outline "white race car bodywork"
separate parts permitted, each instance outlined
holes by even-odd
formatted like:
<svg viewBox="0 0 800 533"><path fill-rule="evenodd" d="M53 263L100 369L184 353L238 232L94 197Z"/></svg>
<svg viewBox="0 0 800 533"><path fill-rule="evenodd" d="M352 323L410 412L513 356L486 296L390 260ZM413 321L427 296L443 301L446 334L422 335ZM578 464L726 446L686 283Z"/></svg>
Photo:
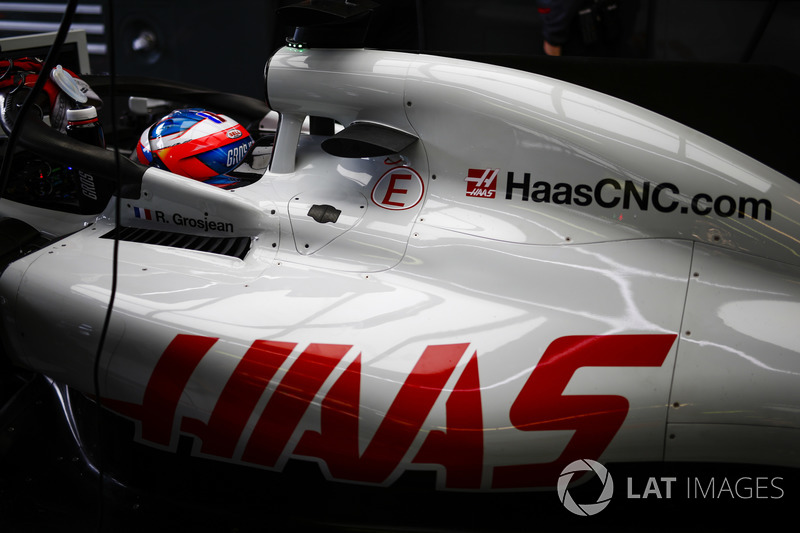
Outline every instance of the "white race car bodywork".
<svg viewBox="0 0 800 533"><path fill-rule="evenodd" d="M800 264L799 185L738 152L681 125L621 101L559 81L492 66L425 56L358 50L283 50L274 55L267 69L267 100L282 116L269 170L254 184L227 192L155 169L145 172L141 198L123 201L119 224L128 228L250 241L242 257L121 240L113 311L100 359L100 393L106 406L136 421L139 441L174 451L180 434L193 436L195 454L280 471L290 457L317 461L328 479L387 485L408 470L436 469L439 489L501 490L552 486L569 462L716 461L800 466ZM0 301L10 354L17 362L91 395L97 345L112 291L114 203L94 224L8 266L0 279ZM306 116L330 117L343 125L374 123L418 138L398 154L359 158L339 158L321 149L323 138L299 134Z"/></svg>

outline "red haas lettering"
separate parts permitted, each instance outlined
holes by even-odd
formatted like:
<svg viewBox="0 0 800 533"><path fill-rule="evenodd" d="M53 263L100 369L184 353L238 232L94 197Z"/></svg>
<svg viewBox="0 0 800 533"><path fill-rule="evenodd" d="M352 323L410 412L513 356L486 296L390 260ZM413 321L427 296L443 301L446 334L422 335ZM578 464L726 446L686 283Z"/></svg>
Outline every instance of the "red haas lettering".
<svg viewBox="0 0 800 533"><path fill-rule="evenodd" d="M241 461L276 469L289 454L322 459L332 479L379 484L390 483L392 476L417 464L433 464L445 467L440 486L448 489L519 488L554 486L563 467L577 459L598 459L622 426L629 409L627 398L611 395L562 395L576 370L582 367L615 366L626 367L661 367L677 335L564 336L552 342L509 407L509 417L516 431L574 430L574 434L556 461L551 463L494 466L490 483L484 470L484 423L477 351L467 356L468 343L427 346L406 378L362 453L360 446L361 406L367 402L361 397L362 355L349 362L321 400L319 431L304 430L291 450L288 446L308 408L325 383L353 347L349 345L310 344L295 358L279 382L274 379L298 345L257 339L246 352L223 387L208 422L182 416L175 428L179 401L197 366L219 339L192 335L176 335L153 369L141 405L105 399L103 404L140 422L141 440L174 450L178 431L201 438L200 453L232 460L264 390L271 384L275 387L244 446ZM446 427L429 431L423 426L441 394L445 394ZM463 357L470 357L458 376L456 370ZM422 440L414 456L408 456L413 444ZM444 388L452 377L456 383L451 391Z"/></svg>
<svg viewBox="0 0 800 533"><path fill-rule="evenodd" d="M430 346L426 349L404 383L363 454L359 453L359 434L358 430L361 368L360 355L334 385L322 405L322 425L320 433L306 432L295 450L296 454L323 458L333 478L364 482L383 483L398 466L418 434L425 420L467 346L463 345Z"/></svg>
<svg viewBox="0 0 800 533"><path fill-rule="evenodd" d="M571 336L559 338L552 342L531 374L510 409L511 422L518 429L524 431L575 430L574 434L559 457L552 463L500 466L494 469L493 488L515 488L551 485L566 465L578 459L597 460L619 430L627 415L629 407L627 399L621 396L601 395L562 395L575 371L582 367L661 367L677 335L652 335Z"/></svg>
<svg viewBox="0 0 800 533"><path fill-rule="evenodd" d="M454 489L477 489L481 487L484 449L483 442L483 421L477 351L470 360L446 403L447 422L445 431L437 430L431 431L413 461L415 463L442 464L446 469L446 487Z"/></svg>

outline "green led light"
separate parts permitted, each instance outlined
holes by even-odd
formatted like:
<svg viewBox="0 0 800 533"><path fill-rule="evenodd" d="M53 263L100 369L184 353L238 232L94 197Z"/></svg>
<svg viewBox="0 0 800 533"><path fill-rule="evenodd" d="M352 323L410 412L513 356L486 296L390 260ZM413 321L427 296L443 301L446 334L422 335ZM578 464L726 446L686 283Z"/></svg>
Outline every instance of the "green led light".
<svg viewBox="0 0 800 533"><path fill-rule="evenodd" d="M306 47L305 43L295 41L290 38L286 38L286 43L289 48L300 52L304 51Z"/></svg>

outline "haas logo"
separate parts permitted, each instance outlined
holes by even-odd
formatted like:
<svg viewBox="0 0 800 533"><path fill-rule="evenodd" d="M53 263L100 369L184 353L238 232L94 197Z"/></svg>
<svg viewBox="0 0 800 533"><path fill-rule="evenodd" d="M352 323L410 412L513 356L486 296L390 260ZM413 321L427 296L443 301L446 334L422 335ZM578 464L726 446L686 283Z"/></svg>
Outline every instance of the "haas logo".
<svg viewBox="0 0 800 533"><path fill-rule="evenodd" d="M467 185L466 196L475 197L492 198L496 197L497 178L499 169L468 169L468 175L465 179Z"/></svg>
<svg viewBox="0 0 800 533"><path fill-rule="evenodd" d="M621 427L630 408L626 397L611 395L562 395L576 370L583 367L661 367L677 335L562 336L549 345L507 411L515 431L571 430L572 435L558 458L550 463L485 465L483 406L477 352L468 351L468 344L433 345L423 349L365 446L360 428L366 401L362 396L362 354L344 361L353 346L333 344L311 344L302 349L293 343L258 340L251 345L224 384L207 421L179 415L179 402L201 361L217 342L217 338L178 334L165 351L152 371L141 405L104 399L105 405L139 422L137 433L140 440L174 450L179 432L200 438L199 454L281 470L291 454L324 460L328 478L385 485L416 464L441 465L439 486L458 489L515 488L554 486L565 466L581 458L598 459ZM445 394L446 427L425 428L424 424L435 403ZM311 405L318 410L318 425L302 421ZM320 401L318 395L331 375L337 376ZM266 390L272 390L265 404L260 401ZM456 385L445 388L452 376Z"/></svg>

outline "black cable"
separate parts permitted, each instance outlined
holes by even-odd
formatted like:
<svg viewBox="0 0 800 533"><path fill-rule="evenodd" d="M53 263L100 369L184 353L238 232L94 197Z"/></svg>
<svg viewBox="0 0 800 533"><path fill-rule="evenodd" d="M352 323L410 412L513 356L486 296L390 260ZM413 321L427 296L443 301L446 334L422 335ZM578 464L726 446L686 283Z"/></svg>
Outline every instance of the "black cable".
<svg viewBox="0 0 800 533"><path fill-rule="evenodd" d="M769 5L765 7L757 26L745 50L742 55L740 62L743 63L749 63L755 51L762 39L778 5L778 0L772 0Z"/></svg>
<svg viewBox="0 0 800 533"><path fill-rule="evenodd" d="M105 480L103 430L102 420L103 414L103 407L100 386L100 375L102 355L110 326L117 291L118 279L119 246L121 203L122 192L120 174L121 162L119 148L116 105L116 73L115 44L113 0L108 2L107 21L108 30L107 35L109 66L109 113L111 117L111 133L110 138L114 153L116 183L114 197L114 221L115 229L113 242L112 263L112 275L110 295L98 346L93 365L93 381L96 411L97 450L96 465L98 472L98 494L97 531L102 532L105 512Z"/></svg>
<svg viewBox="0 0 800 533"><path fill-rule="evenodd" d="M5 190L13 156L14 149L25 121L24 119L33 106L56 63L72 22L77 5L77 0L69 0L57 32L36 81L21 105L8 137L5 154L0 165L0 198ZM98 473L98 502L97 525L98 531L102 531L105 503L103 456L102 449L102 401L99 381L101 356L109 327L116 291L118 274L117 269L119 241L115 237L112 264L112 284L109 302L94 362L93 377L97 411L97 454L96 461ZM115 85L115 65L113 57L114 47L113 24L110 24L109 43L111 54L111 93L110 110L112 117L112 140L114 147L116 174L117 178L115 196L115 224L118 224L121 202L119 173L120 165L120 156L117 144L117 136L115 103L113 97ZM109 10L112 10L113 2L109 2Z"/></svg>

